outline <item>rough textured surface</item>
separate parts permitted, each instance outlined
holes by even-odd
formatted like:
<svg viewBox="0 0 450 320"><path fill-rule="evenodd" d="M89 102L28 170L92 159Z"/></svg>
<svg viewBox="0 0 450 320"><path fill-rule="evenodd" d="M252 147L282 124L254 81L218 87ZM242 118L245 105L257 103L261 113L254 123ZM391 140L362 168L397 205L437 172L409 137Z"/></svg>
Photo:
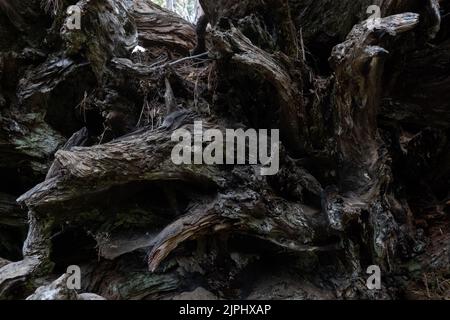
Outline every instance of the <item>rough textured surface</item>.
<svg viewBox="0 0 450 320"><path fill-rule="evenodd" d="M0 0L0 299L273 299L437 299L449 297L450 168L449 121L450 8L447 2L402 0L356 1L307 0L201 0L205 15L199 28L147 0L59 1L60 7L47 11L40 0ZM280 169L275 176L259 176L260 165L175 165L171 159L173 131L182 128L192 132L194 120L202 120L204 129L276 128L281 130ZM66 288L66 268L73 264L81 267L81 294ZM383 272L382 290L367 290L367 266L378 264ZM65 8L75 3L81 8L81 30L67 29ZM374 29L367 17L367 6L379 4L382 16ZM198 39L205 41L199 56L189 56Z"/></svg>
<svg viewBox="0 0 450 320"><path fill-rule="evenodd" d="M26 300L106 300L106 299L98 295L91 293L83 293L79 294L74 290L68 289L67 284L68 279L69 281L69 275L65 274L51 283L47 285L42 286L36 289L36 290L33 294L26 298Z"/></svg>

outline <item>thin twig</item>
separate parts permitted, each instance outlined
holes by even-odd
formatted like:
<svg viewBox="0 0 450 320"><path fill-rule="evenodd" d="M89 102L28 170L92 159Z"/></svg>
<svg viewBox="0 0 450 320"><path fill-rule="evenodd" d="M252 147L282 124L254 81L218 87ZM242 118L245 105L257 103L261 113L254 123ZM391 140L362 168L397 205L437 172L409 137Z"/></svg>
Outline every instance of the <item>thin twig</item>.
<svg viewBox="0 0 450 320"><path fill-rule="evenodd" d="M164 68L168 66L172 66L177 64L188 60L197 59L208 55L209 53L208 51L206 52L198 55L186 57L180 59L165 63L165 64L153 67L156 69L163 68Z"/></svg>
<svg viewBox="0 0 450 320"><path fill-rule="evenodd" d="M430 300L431 297L429 288L428 283L427 275L425 274L423 275L424 279L424 283L426 288L427 296Z"/></svg>
<svg viewBox="0 0 450 320"><path fill-rule="evenodd" d="M193 56L185 57L178 60L173 61L168 64L170 66L172 66L181 62L188 60L200 58L209 55L209 51Z"/></svg>
<svg viewBox="0 0 450 320"><path fill-rule="evenodd" d="M306 55L305 50L303 37L302 28L300 28L300 42L301 46L302 54L303 61L306 61Z"/></svg>

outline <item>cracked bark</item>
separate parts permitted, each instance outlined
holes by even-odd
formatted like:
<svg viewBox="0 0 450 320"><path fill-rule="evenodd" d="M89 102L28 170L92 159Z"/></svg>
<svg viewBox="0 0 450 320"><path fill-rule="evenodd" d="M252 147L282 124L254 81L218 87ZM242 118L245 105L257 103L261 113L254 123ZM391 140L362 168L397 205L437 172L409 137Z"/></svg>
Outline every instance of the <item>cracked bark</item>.
<svg viewBox="0 0 450 320"><path fill-rule="evenodd" d="M377 1L383 17L374 29L366 19L366 9L373 1L272 0L268 1L200 0L210 28L203 25L196 31L193 25L149 1L78 1L82 11L82 30L64 28L66 0L54 15L44 12L38 0L21 1L0 0L0 171L2 178L0 193L0 224L2 245L0 249L0 298L61 299L169 299L201 292L212 298L300 298L421 298L423 274L433 273L443 283L448 275L449 145L448 66L448 3L437 1ZM180 128L192 131L194 120L202 120L205 128L278 128L281 132L280 171L274 176L258 176L259 166L188 165L176 166L171 160L171 133ZM84 297L62 289L66 267L74 264L82 266ZM382 291L370 292L363 287L366 267L380 264L385 276ZM17 232L24 232L26 224L29 228L26 240L12 236ZM441 288L432 292L433 297L445 297L449 293ZM208 54L189 58L197 50ZM146 50L133 50L138 45Z"/></svg>

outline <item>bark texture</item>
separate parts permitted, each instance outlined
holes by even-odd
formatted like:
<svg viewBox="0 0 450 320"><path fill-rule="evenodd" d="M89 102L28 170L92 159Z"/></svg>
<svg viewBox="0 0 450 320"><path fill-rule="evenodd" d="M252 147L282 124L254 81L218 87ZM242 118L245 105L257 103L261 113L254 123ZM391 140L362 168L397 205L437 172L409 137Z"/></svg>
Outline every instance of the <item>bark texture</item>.
<svg viewBox="0 0 450 320"><path fill-rule="evenodd" d="M400 299L449 298L450 222L449 216L450 196L450 111L448 87L450 83L450 6L446 1L378 0L331 1L327 0L199 0L205 14L196 27L148 0L47 1L29 0L24 1L0 0L0 299L106 299ZM280 170L275 176L260 176L260 165L175 165L172 160L172 133L179 128L194 132L194 122L202 120L204 129L281 129ZM66 289L66 268L72 264L82 267L82 289L77 292ZM367 290L367 266L380 265L383 278L382 290ZM70 29L66 9L75 4L81 12L81 29ZM375 3L382 13L379 20L368 19L367 8Z"/></svg>

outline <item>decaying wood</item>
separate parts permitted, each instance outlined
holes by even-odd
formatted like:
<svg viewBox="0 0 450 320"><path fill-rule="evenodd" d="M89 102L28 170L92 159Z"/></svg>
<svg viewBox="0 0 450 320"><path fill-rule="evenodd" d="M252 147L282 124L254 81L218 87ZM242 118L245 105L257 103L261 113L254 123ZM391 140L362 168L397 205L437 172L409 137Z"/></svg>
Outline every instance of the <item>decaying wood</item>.
<svg viewBox="0 0 450 320"><path fill-rule="evenodd" d="M53 282L49 285L39 287L33 295L29 296L26 300L104 300L106 299L96 294L88 293L84 293L78 294L75 290L67 288L67 283L69 279L69 274L65 274Z"/></svg>
<svg viewBox="0 0 450 320"><path fill-rule="evenodd" d="M180 297L239 298L298 298L379 299L405 297L421 291L423 280L433 274L437 281L448 281L449 192L450 155L448 87L449 79L449 6L442 1L382 0L329 1L325 0L200 0L205 14L196 28L175 14L147 0L80 0L82 30L72 30L65 25L68 1L61 1L59 9L45 11L40 0L0 0L0 238L0 299L176 299ZM182 128L192 132L194 121L202 121L204 129L269 128L281 130L280 170L275 176L259 176L260 165L175 165L171 159L173 131ZM73 264L82 268L83 295L66 289L62 270ZM383 289L375 292L365 289L366 267L375 264L383 268ZM367 7L380 5L381 20L368 19ZM449 293L440 287L426 297L444 297ZM28 229L26 241L19 236Z"/></svg>
<svg viewBox="0 0 450 320"><path fill-rule="evenodd" d="M300 138L304 125L303 119L304 115L304 108L301 93L301 83L296 84L291 77L288 71L288 66L283 65L282 60L286 59L281 53L279 57L274 57L263 50L257 47L237 29L232 27L230 31L224 32L217 31L212 35L214 48L220 56L219 60L224 60L224 68L236 68L236 73L238 77L241 73L263 79L273 87L274 92L277 96L279 112L279 127L287 145L296 152L301 153L305 144Z"/></svg>
<svg viewBox="0 0 450 320"><path fill-rule="evenodd" d="M149 0L143 1L135 1L133 13L139 32L139 41L143 46L148 48L155 47L164 48L172 54L178 54L186 56L195 45L195 31L193 26L172 12L168 10L159 7Z"/></svg>
<svg viewBox="0 0 450 320"><path fill-rule="evenodd" d="M332 52L331 61L335 70L336 80L335 84L337 113L336 126L336 136L340 161L343 191L352 191L357 193L361 190L369 191L374 182L389 174L381 172L385 164L379 163L379 159L385 162L387 158L379 155L381 147L378 142L379 138L377 130L377 116L379 111L382 93L382 80L384 68L383 60L390 52L384 47L383 40L377 40L377 35L374 30L369 30L366 23L354 27L345 42L335 47ZM381 20L376 32L385 35L395 36L413 29L419 23L419 15L407 13L388 17Z"/></svg>
<svg viewBox="0 0 450 320"><path fill-rule="evenodd" d="M224 194L220 194L209 203L192 208L189 213L167 227L156 237L154 246L149 256L149 268L154 272L163 259L181 243L189 239L196 239L209 233L215 234L220 232L249 234L274 243L287 249L301 252L305 251L334 250L339 247L339 243L329 243L325 245L327 239L320 239L324 234L326 223L323 215L314 209L288 202L278 198L267 198L263 199L253 191L239 190Z"/></svg>

